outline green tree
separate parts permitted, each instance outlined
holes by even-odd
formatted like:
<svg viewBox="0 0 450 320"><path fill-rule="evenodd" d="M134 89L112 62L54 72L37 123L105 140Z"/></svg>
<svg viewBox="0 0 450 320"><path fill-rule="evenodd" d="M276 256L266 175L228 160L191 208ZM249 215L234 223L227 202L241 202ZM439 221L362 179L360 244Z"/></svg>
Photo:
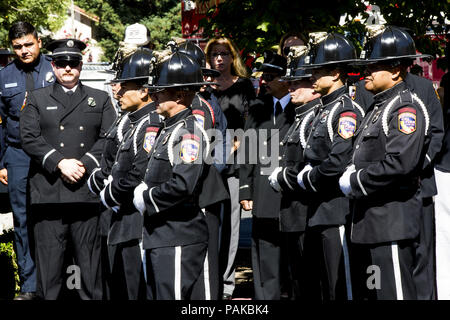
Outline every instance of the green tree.
<svg viewBox="0 0 450 320"><path fill-rule="evenodd" d="M9 47L8 33L9 29L13 23L19 20L27 21L34 25L39 30L56 30L61 27L64 21L69 1L67 0L29 0L25 1L17 0L2 0L0 3L0 12L2 13L0 16L0 47Z"/></svg>
<svg viewBox="0 0 450 320"><path fill-rule="evenodd" d="M218 34L233 38L239 47L244 50L244 54L251 52L261 52L278 44L279 40L285 32L300 31L306 34L319 31L333 32L334 31L344 33L351 38L360 50L364 33L364 25L359 21L352 19L360 13L366 20L370 15L365 12L367 7L362 1L336 0L331 2L314 2L282 0L246 0L240 1L228 0L210 9L206 18L201 20L201 24L205 29L206 36L210 37ZM444 34L449 31L449 26L444 24L445 19L450 19L450 3L446 0L420 0L416 1L398 0L370 0L371 5L377 5L388 24L411 28L419 51L436 55L443 55ZM343 26L339 26L340 17L347 13L346 22ZM425 37L426 31L434 31L437 37Z"/></svg>

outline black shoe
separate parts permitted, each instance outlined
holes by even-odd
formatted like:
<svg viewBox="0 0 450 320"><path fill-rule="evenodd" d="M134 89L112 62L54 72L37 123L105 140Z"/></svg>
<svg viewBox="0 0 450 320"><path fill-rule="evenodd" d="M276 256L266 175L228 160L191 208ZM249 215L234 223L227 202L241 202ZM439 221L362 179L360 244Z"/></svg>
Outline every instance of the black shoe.
<svg viewBox="0 0 450 320"><path fill-rule="evenodd" d="M21 293L14 298L14 300L35 300L37 297L35 292L24 292L22 293Z"/></svg>
<svg viewBox="0 0 450 320"><path fill-rule="evenodd" d="M222 300L232 300L232 295L230 294L224 293L222 297Z"/></svg>

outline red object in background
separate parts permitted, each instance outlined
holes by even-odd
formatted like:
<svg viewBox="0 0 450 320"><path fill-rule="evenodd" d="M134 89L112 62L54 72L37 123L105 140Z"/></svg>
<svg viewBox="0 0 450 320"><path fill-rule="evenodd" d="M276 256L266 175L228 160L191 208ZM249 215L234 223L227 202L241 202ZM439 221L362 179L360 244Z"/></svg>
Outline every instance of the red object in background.
<svg viewBox="0 0 450 320"><path fill-rule="evenodd" d="M202 18L206 17L208 10L214 6L218 6L220 3L226 0L211 0L207 2L203 2L191 1L191 2L195 3L195 8L190 10L186 11L186 0L181 0L182 8L181 7L182 15L182 37L188 39L203 39L203 29L199 27L199 23Z"/></svg>

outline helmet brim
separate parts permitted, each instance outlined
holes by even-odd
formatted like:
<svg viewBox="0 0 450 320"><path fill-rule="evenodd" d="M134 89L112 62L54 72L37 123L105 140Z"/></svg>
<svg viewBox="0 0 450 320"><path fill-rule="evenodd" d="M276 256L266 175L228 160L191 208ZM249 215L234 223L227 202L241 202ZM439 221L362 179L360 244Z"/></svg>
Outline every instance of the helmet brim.
<svg viewBox="0 0 450 320"><path fill-rule="evenodd" d="M123 78L118 79L114 79L109 82L113 83L118 83L129 82L143 80L148 80L148 76L143 76L141 77Z"/></svg>
<svg viewBox="0 0 450 320"><path fill-rule="evenodd" d="M350 65L359 59L348 59L350 60L334 61L316 64L302 65L304 66L299 67L299 69L308 70L312 69L316 69L324 67L337 67L341 65Z"/></svg>
<svg viewBox="0 0 450 320"><path fill-rule="evenodd" d="M220 71L214 69L206 68L202 68L201 67L203 76L211 77L216 78L220 76L221 75Z"/></svg>
<svg viewBox="0 0 450 320"><path fill-rule="evenodd" d="M414 55L396 56L389 57L385 57L376 59L358 59L349 65L357 66L361 66L373 64L381 62L394 60L409 59L414 59L418 58L427 59L431 59L434 57L433 56L426 54L418 54Z"/></svg>
<svg viewBox="0 0 450 320"><path fill-rule="evenodd" d="M205 85L218 85L218 83L212 82L199 82L197 83L187 83L177 84L157 85L149 85L147 84L143 85L143 87L148 88L152 90L154 89L155 90L170 88L189 87L201 87Z"/></svg>

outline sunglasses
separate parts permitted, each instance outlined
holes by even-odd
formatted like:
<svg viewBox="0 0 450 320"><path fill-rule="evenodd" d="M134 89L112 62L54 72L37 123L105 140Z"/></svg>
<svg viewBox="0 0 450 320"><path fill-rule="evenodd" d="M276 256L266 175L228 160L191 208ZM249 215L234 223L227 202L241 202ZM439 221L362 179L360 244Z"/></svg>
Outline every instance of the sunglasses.
<svg viewBox="0 0 450 320"><path fill-rule="evenodd" d="M70 68L74 68L80 65L80 61L76 60L57 60L53 63L59 68L64 68L68 65Z"/></svg>
<svg viewBox="0 0 450 320"><path fill-rule="evenodd" d="M272 81L279 76L275 74L272 74L264 73L261 75L261 79L267 82L271 82Z"/></svg>
<svg viewBox="0 0 450 320"><path fill-rule="evenodd" d="M219 56L220 55L222 57L227 57L232 53L228 52L215 52L210 55L214 58L215 58Z"/></svg>

